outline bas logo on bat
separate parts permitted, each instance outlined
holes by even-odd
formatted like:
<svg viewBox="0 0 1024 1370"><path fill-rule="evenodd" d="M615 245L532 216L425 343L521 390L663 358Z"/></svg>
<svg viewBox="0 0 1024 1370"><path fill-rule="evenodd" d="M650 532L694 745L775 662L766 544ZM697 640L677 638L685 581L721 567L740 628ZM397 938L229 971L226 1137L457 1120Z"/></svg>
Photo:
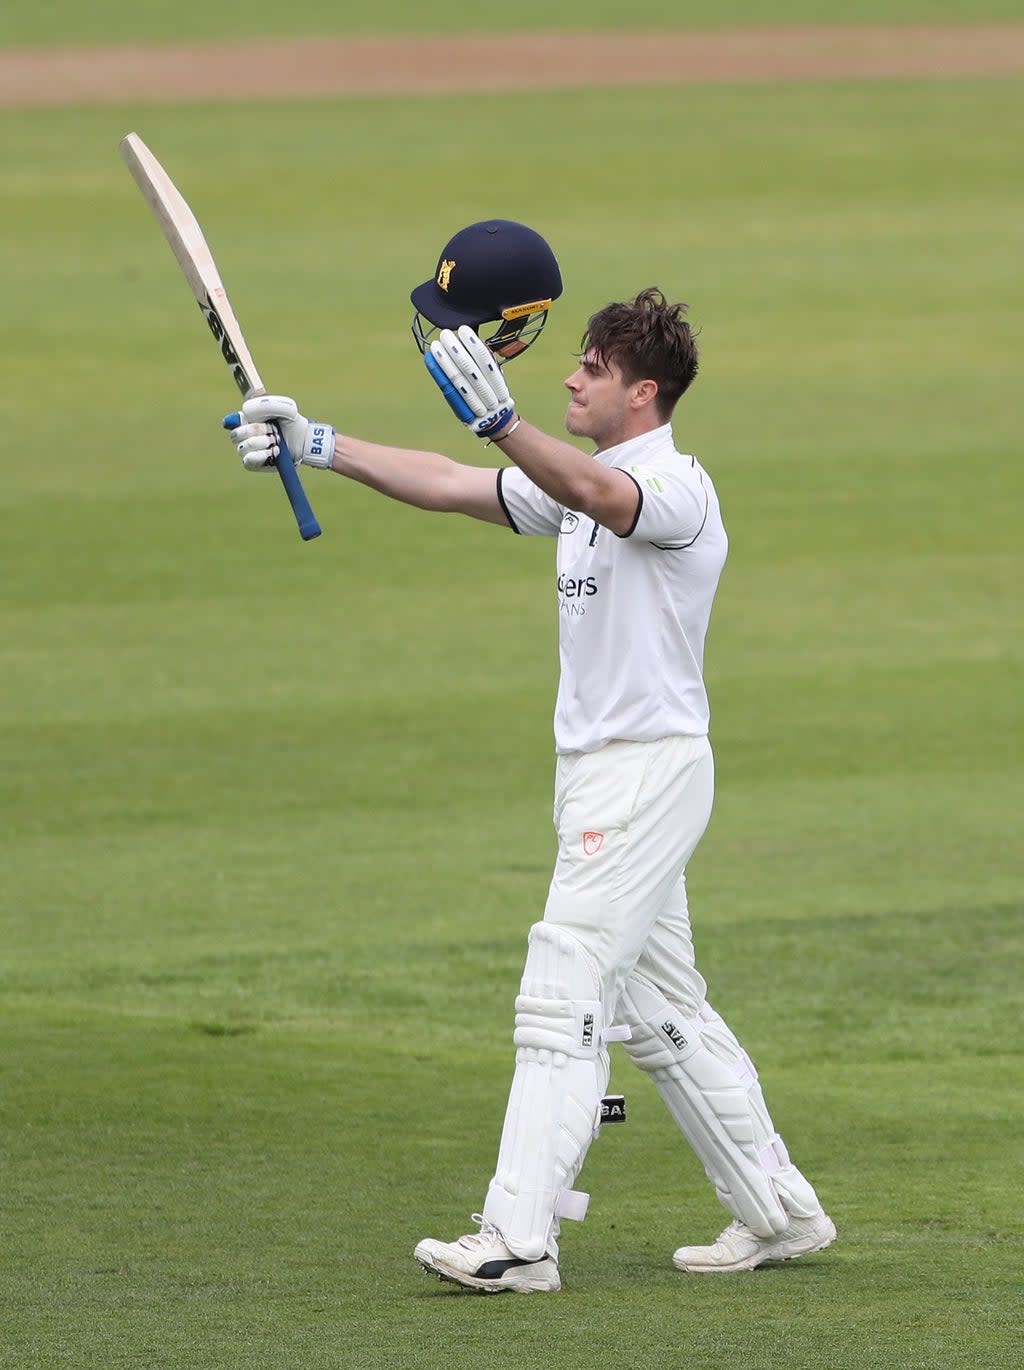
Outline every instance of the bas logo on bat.
<svg viewBox="0 0 1024 1370"><path fill-rule="evenodd" d="M215 338L220 346L222 355L232 371L236 384L243 393L249 388L249 379L241 362L225 331L223 324L210 296L207 294L206 304L198 304Z"/></svg>

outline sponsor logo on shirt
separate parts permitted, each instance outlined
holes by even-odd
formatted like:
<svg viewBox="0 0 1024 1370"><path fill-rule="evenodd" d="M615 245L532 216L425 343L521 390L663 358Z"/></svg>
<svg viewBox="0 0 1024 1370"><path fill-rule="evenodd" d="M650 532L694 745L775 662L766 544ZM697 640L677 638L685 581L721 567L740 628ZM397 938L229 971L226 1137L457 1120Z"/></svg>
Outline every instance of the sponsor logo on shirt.
<svg viewBox="0 0 1024 1370"><path fill-rule="evenodd" d="M593 831L587 831L583 833L582 839L584 854L587 856L595 855L602 847L604 840L604 833Z"/></svg>
<svg viewBox="0 0 1024 1370"><path fill-rule="evenodd" d="M563 574L558 577L557 586L559 594L563 599L587 597L597 594L597 582L594 576L575 578Z"/></svg>
<svg viewBox="0 0 1024 1370"><path fill-rule="evenodd" d="M573 533L579 524L580 520L578 514L571 512L565 512L560 528L560 534L565 535Z"/></svg>
<svg viewBox="0 0 1024 1370"><path fill-rule="evenodd" d="M557 580L557 588L560 604L560 612L569 616L582 617L586 611L585 600L596 595L598 591L597 579L593 576L575 577L562 573Z"/></svg>

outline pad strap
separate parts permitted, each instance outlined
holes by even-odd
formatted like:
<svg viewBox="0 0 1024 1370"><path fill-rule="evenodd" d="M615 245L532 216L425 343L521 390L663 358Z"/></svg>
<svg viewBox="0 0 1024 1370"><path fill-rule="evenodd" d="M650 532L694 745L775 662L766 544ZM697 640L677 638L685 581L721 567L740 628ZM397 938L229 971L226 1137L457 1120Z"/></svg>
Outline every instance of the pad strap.
<svg viewBox="0 0 1024 1370"><path fill-rule="evenodd" d="M559 1191L556 1201L555 1210L555 1217L580 1222L584 1221L589 1205L590 1198L589 1193L564 1188Z"/></svg>

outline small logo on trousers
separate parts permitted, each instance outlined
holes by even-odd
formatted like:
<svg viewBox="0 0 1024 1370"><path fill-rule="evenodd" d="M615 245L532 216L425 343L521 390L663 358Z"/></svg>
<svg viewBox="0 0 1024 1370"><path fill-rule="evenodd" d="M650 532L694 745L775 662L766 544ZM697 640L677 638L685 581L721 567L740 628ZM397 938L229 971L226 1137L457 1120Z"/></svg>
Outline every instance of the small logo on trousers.
<svg viewBox="0 0 1024 1370"><path fill-rule="evenodd" d="M587 831L583 833L583 848L585 856L591 856L597 853L602 847L604 840L604 834L599 832L591 831Z"/></svg>

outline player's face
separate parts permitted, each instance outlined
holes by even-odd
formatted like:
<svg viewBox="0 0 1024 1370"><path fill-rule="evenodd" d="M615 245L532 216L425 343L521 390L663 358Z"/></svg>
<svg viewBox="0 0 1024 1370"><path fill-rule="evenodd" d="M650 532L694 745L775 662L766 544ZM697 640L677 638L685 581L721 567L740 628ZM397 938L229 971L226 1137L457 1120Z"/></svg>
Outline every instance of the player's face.
<svg viewBox="0 0 1024 1370"><path fill-rule="evenodd" d="M591 438L601 448L615 445L625 439L625 429L630 413L630 386L625 383L615 362L605 363L591 350L583 356L577 369L563 382L571 395L565 418L565 427L570 434Z"/></svg>

